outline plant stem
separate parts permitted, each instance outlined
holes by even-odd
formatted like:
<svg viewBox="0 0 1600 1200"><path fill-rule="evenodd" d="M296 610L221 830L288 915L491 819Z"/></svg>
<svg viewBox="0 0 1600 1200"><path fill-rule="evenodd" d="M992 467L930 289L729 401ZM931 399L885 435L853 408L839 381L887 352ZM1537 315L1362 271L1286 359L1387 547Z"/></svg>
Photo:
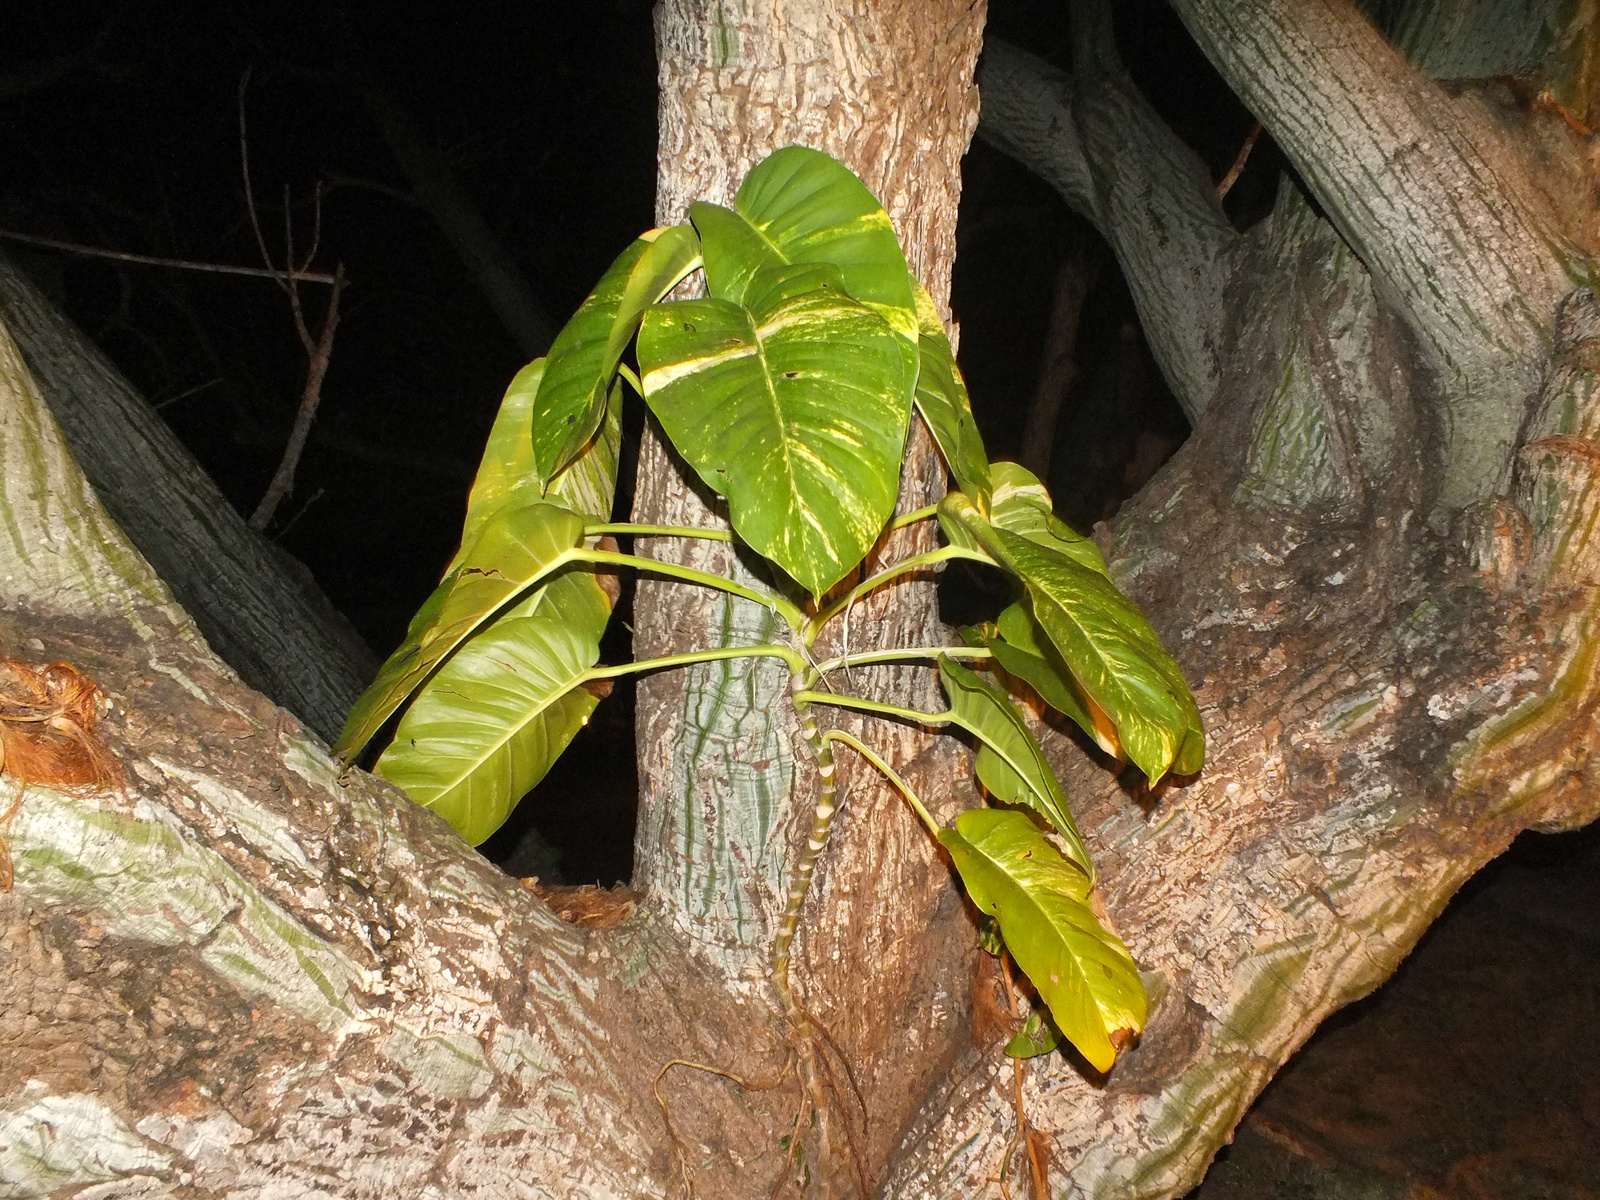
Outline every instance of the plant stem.
<svg viewBox="0 0 1600 1200"><path fill-rule="evenodd" d="M933 647L915 647L868 651L838 657L818 663L814 669L819 677L847 667L875 663L923 659L933 659L944 656L954 659L967 659L978 660L991 658L994 653L987 647L937 646Z"/></svg>
<svg viewBox="0 0 1600 1200"><path fill-rule="evenodd" d="M644 393L639 378L625 363L619 362L617 368L619 374L631 385L638 396L643 397Z"/></svg>
<svg viewBox="0 0 1600 1200"><path fill-rule="evenodd" d="M818 771L818 798L814 809L812 830L794 870L773 943L771 964L773 985L785 1015L798 1040L802 1078L820 1119L826 1114L826 1102L817 1068L814 1030L807 1012L793 997L790 976L791 952L801 913L819 857L826 846L836 808L837 792L835 768L830 742L821 734L814 714L805 699L808 693L797 686L804 681L798 672L792 677L791 692L801 736L813 753Z"/></svg>
<svg viewBox="0 0 1600 1200"><path fill-rule="evenodd" d="M721 647L637 661L610 666L592 668L584 673L580 681L615 678L627 674L743 657L770 657L783 659L793 672L799 673L808 667L802 656L790 648L770 645Z"/></svg>
<svg viewBox="0 0 1600 1200"><path fill-rule="evenodd" d="M953 718L952 712L932 714L851 696L805 690L795 693L794 697L797 708L801 705L814 703L857 710L900 719L924 726L948 724Z"/></svg>
<svg viewBox="0 0 1600 1200"><path fill-rule="evenodd" d="M805 622L804 615L797 606L780 596L750 588L720 576L671 563L620 553L577 548L567 560L626 567L679 579L729 593L762 605L782 617L791 628L798 632Z"/></svg>
<svg viewBox="0 0 1600 1200"><path fill-rule="evenodd" d="M676 537L729 542L734 539L731 531L726 530L624 523L608 523L585 526L584 536L598 536L607 534L658 537Z"/></svg>
<svg viewBox="0 0 1600 1200"><path fill-rule="evenodd" d="M923 507L904 514L891 521L887 528L892 531L904 528L936 516L939 507L935 504Z"/></svg>
<svg viewBox="0 0 1600 1200"><path fill-rule="evenodd" d="M905 797L930 832L936 838L941 828L910 787L880 756L851 735L841 730L831 730L823 737L828 741L837 741L848 745L880 771Z"/></svg>
<svg viewBox="0 0 1600 1200"><path fill-rule="evenodd" d="M981 552L955 546L946 546L939 549L912 556L863 581L820 612L807 623L805 640L809 646L824 626L842 611L847 609L862 597L902 575L955 559L970 559L994 565L993 559Z"/></svg>

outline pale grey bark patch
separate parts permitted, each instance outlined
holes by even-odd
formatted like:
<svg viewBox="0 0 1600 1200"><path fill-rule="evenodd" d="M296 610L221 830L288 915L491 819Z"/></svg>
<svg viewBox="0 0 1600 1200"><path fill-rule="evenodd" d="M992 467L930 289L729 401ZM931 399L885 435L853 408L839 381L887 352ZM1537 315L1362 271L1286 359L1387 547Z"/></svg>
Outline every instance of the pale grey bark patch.
<svg viewBox="0 0 1600 1200"><path fill-rule="evenodd" d="M1197 157L1163 124L1129 80L1111 38L1109 11L1088 3L1073 10L1089 19L1073 77L1000 39L988 39L979 76L982 104L978 134L1049 182L1074 209L1091 221L1113 247L1135 300L1152 353L1190 422L1195 424L1215 395L1220 369L1228 249L1237 241Z"/></svg>

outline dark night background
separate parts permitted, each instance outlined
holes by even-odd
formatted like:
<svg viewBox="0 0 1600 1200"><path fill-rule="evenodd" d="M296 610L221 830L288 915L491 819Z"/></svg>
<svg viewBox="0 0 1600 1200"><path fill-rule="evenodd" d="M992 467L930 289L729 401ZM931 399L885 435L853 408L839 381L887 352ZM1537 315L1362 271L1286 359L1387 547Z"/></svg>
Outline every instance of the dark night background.
<svg viewBox="0 0 1600 1200"><path fill-rule="evenodd" d="M251 179L267 246L281 267L287 218L301 252L310 240L321 185L320 270L342 265L350 282L314 434L269 534L302 562L380 656L390 651L455 549L468 486L505 384L526 360L426 211L406 198L407 184L353 85L365 73L401 97L559 326L626 242L653 223L656 93L650 5L643 0L457 6L402 20L393 6L341 6L342 23L312 6L231 3L9 4L0 13L0 230L179 260L262 266L241 185L239 91L245 73ZM961 330L961 359L991 458L1018 458L1061 263L1071 256L1094 276L1076 338L1077 381L1061 411L1050 483L1063 516L1082 528L1111 516L1188 432L1150 357L1109 249L1048 187L979 141L966 160L953 305ZM271 282L73 256L0 238L0 251L19 261L150 399L241 511L252 511L277 465L304 379L305 359L283 294ZM629 694L620 687L509 829L484 849L511 870L608 883L629 875L633 786ZM1220 179L1253 124L1162 3L1122 0L1116 12L1125 61L1155 107ZM991 0L989 31L1067 67L1071 56L1064 5L1056 0ZM1265 136L1225 205L1241 229L1266 214L1283 161ZM1595 837L1581 834L1561 852L1546 838L1510 869L1594 860ZM327 289L307 284L304 294L315 322ZM1586 1010L1574 998L1546 997L1570 1016ZM620 620L606 654L628 653ZM526 833L533 821L554 851Z"/></svg>

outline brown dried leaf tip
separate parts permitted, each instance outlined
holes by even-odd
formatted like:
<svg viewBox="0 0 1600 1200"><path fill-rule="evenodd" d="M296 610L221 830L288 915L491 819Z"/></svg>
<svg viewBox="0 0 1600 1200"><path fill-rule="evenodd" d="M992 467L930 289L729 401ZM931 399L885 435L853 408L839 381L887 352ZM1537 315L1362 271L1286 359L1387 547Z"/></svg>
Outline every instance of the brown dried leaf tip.
<svg viewBox="0 0 1600 1200"><path fill-rule="evenodd" d="M26 785L33 784L70 790L101 790L121 786L125 778L120 765L94 732L104 698L97 684L69 664L59 662L36 668L17 660L0 657L0 771L24 785L7 811L0 815L0 891L8 891L12 883L12 866L7 839L10 823L18 811Z"/></svg>

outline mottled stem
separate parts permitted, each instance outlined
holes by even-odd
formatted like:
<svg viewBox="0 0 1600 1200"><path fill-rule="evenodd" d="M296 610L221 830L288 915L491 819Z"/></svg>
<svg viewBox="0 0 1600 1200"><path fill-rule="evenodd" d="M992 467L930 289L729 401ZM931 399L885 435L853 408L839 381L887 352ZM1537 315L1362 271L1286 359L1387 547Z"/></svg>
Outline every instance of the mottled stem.
<svg viewBox="0 0 1600 1200"><path fill-rule="evenodd" d="M805 694L806 675L797 672L792 676L791 688L800 736L813 755L817 767L818 792L810 835L790 878L785 907L779 921L772 949L772 983L798 1043L800 1069L804 1086L816 1110L822 1163L828 1160L827 1131L827 1106L817 1062L815 1031L808 1013L794 998L790 978L791 950L818 858L826 847L836 809L837 789L831 742L822 735L812 706L800 698Z"/></svg>

